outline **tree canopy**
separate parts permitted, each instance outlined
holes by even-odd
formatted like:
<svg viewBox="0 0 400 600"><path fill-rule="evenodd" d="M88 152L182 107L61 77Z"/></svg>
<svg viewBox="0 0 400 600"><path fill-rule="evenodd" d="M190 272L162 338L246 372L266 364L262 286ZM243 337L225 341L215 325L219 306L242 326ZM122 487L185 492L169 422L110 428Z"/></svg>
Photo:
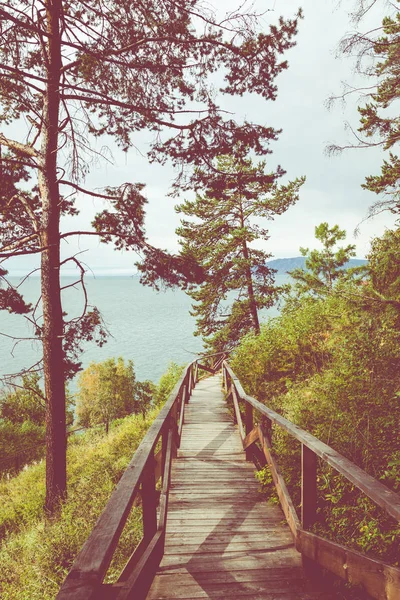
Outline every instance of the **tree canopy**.
<svg viewBox="0 0 400 600"><path fill-rule="evenodd" d="M400 160L396 152L400 135L400 122L395 106L399 96L400 13L396 3L388 3L390 13L383 18L381 25L369 31L364 31L345 36L340 46L342 52L356 58L356 70L369 80L369 85L358 89L345 84L342 100L353 93L361 94L366 103L359 105L360 125L356 132L350 127L354 134L355 143L349 147L360 148L379 147L388 152L383 161L380 174L367 176L362 187L378 195L379 199L373 203L369 211L370 216L377 214L382 210L389 210L397 215L400 211L399 183L400 177ZM359 7L355 14L356 21L361 24L365 15L375 3L358 2ZM343 147L334 144L329 147L330 152L340 152Z"/></svg>
<svg viewBox="0 0 400 600"><path fill-rule="evenodd" d="M161 277L178 282L182 279L176 272L193 273L182 261L150 246L145 238L143 183L126 182L112 189L94 191L83 187L91 162L107 155L107 150L95 148L94 139L109 136L125 151L134 145L136 133L143 130L150 132L149 159L163 162L169 159L178 170L175 190L193 185L189 166L209 165L216 156L230 152L237 144L246 143L257 155L268 151L269 141L278 135L273 128L249 121L237 122L224 109L221 97L254 93L273 101L277 94L275 79L288 65L281 55L293 45L300 13L287 20L281 18L264 32L260 16L241 7L220 18L213 8L196 0L136 3L107 0L100 5L96 1L70 3L63 0L1 0L0 65L0 145L8 150L1 159L2 168L13 175L7 194L1 196L1 215L11 230L1 229L0 258L31 254L41 254L41 303L43 318L34 324L42 343L47 417L47 509L53 512L66 492L65 375L72 365L66 363L64 341L69 339L63 310L59 276L61 267L68 263L76 266L87 310L87 298L83 280L84 268L76 255L61 259L60 245L72 235L96 235L104 242L114 241L116 247L141 252L146 266L145 281L153 282ZM85 231L61 230L62 214L76 215L75 202L79 196L101 198L110 204L94 220L92 228ZM86 319L72 318L77 339L92 339L101 324L96 313ZM16 228L12 224L15 210L23 216L24 223ZM218 70L221 77L219 94L215 93L213 77ZM11 126L17 122L19 138L14 140Z"/></svg>
<svg viewBox="0 0 400 600"><path fill-rule="evenodd" d="M346 235L346 230L341 230L337 224L330 228L326 221L315 227L315 236L322 244L322 250L315 249L310 251L309 248L300 248L301 255L306 257L305 265L305 269L298 268L288 273L295 282L295 288L298 293L304 292L322 296L332 291L336 280L348 277L348 272L344 268L350 259L355 256L355 245L350 244L345 247L335 248L338 242L345 239Z"/></svg>
<svg viewBox="0 0 400 600"><path fill-rule="evenodd" d="M188 294L198 303L193 306L193 315L197 316L197 334L202 335L206 343L216 351L228 349L237 343L241 336L251 330L259 332L259 311L270 306L276 301L278 290L274 285L274 270L267 266L267 260L272 255L254 247L253 241L269 239L268 231L257 223L259 218L271 219L280 214L297 201L299 189L305 178L297 179L286 185L277 185L277 179L284 173L280 167L276 172L265 172L266 162L254 163L244 154L238 159L228 155L217 158L214 175L205 177L201 171L196 172L198 179L203 182L204 190L194 201L186 201L177 207L178 212L192 219L184 219L177 233L181 238L182 254L195 259L201 266L205 274L203 283L199 286L192 286Z"/></svg>
<svg viewBox="0 0 400 600"><path fill-rule="evenodd" d="M126 362L120 356L117 360L111 358L99 363L92 362L79 376L78 383L78 392L76 396L76 412L78 424L88 427L103 424L107 433L112 420L132 414L145 413L149 408L152 398L154 385L150 382L137 382L132 360Z"/></svg>

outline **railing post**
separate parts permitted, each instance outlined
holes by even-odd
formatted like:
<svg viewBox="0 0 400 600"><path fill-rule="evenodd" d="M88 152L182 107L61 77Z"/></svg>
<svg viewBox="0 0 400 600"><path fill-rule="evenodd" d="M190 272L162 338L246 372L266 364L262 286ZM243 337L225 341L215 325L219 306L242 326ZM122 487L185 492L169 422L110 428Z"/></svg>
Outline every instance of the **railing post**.
<svg viewBox="0 0 400 600"><path fill-rule="evenodd" d="M190 387L190 378L189 376L187 383L184 384L182 394L182 398L183 402L187 404L189 402L190 392L191 394Z"/></svg>
<svg viewBox="0 0 400 600"><path fill-rule="evenodd" d="M156 532L157 530L157 497L155 481L155 466L154 451L150 455L145 468L142 480L142 498L143 520L143 536L146 541L150 541Z"/></svg>
<svg viewBox="0 0 400 600"><path fill-rule="evenodd" d="M247 436L253 429L254 424L253 417L253 408L249 403L245 401L245 431ZM247 448L249 449L246 449L246 460L248 461L252 461L252 459L253 453L251 448Z"/></svg>
<svg viewBox="0 0 400 600"><path fill-rule="evenodd" d="M302 443L301 469L302 473L301 500L301 520L303 529L308 529L315 523L317 510L317 457L315 453Z"/></svg>
<svg viewBox="0 0 400 600"><path fill-rule="evenodd" d="M178 444L178 432L177 415L179 402L175 401L174 405L171 411L170 422L170 428L172 428L173 432L172 455L173 458L176 458L177 454ZM182 400L183 402L183 397Z"/></svg>

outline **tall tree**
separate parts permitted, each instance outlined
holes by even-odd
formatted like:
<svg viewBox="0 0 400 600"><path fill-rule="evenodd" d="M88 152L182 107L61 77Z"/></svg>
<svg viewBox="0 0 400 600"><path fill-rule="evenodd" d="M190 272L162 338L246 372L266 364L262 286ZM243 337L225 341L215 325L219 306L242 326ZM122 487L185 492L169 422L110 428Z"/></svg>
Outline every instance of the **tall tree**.
<svg viewBox="0 0 400 600"><path fill-rule="evenodd" d="M332 153L341 152L345 147L360 148L379 147L388 152L382 163L380 174L367 176L363 188L379 195L379 199L373 203L368 214L372 216L384 210L389 210L394 213L400 213L400 159L396 152L400 139L400 120L394 104L399 100L400 40L400 12L396 4L388 3L392 12L383 19L381 26L368 31L359 31L363 18L376 2L376 0L368 2L360 0L357 2L358 10L353 14L358 26L357 32L343 39L340 47L342 52L356 58L356 70L369 80L369 85L360 89L345 84L344 93L339 97L343 98L355 93L367 99L364 105L359 105L360 126L354 134L355 143L348 146L331 145L327 150Z"/></svg>
<svg viewBox="0 0 400 600"><path fill-rule="evenodd" d="M266 32L261 31L259 16L240 8L219 19L213 9L198 0L148 0L144 3L108 0L100 4L94 0L71 2L63 0L0 0L1 31L0 36L0 95L2 104L0 142L10 153L1 163L26 168L36 180L29 194L21 189L11 198L1 200L2 217L9 222L11 210L17 205L27 220L26 230L15 230L3 240L0 257L38 253L41 257L41 278L43 319L40 325L47 406L47 508L51 512L66 494L65 371L64 327L60 283L60 243L76 232L61 230L60 222L63 212L77 213L74 204L77 194L101 197L112 205L95 218L93 229L79 234L99 235L102 241L114 240L117 248L142 250L149 267L149 282L162 275L179 281L176 271L184 267L179 259L172 259L148 246L144 234L142 185L132 183L95 193L82 187L93 156L98 155L90 140L108 134L124 151L132 146L135 133L144 129L152 133L148 158L164 162L169 158L179 171L174 189L191 185L185 165L209 164L215 156L226 152L243 140L259 154L267 150L269 141L276 134L272 128L245 121L239 125L223 111L210 75L219 70L223 81L220 93L239 96L251 91L269 100L276 97L275 77L288 66L280 56L293 45L299 14L291 20L281 19ZM17 132L26 128L16 141L9 125L18 122ZM83 325L82 335L90 338L91 319ZM69 257L73 262L83 271L77 257ZM63 198L67 192L76 195Z"/></svg>
<svg viewBox="0 0 400 600"><path fill-rule="evenodd" d="M276 301L278 290L274 285L274 271L265 264L272 254L254 247L253 241L269 239L268 231L256 223L259 218L271 219L283 212L298 200L298 191L305 178L297 179L287 185L278 186L277 179L284 173L281 168L271 173L265 173L266 162L253 164L242 149L240 159L229 155L217 158L213 176L198 170L197 177L204 187L204 194L198 194L194 201L187 201L177 207L177 211L196 220L182 220L182 225L177 231L182 240L182 254L199 262L205 273L205 281L199 286L192 286L188 294L198 303L193 306L193 315L197 316L197 334L202 335L207 345L218 351L230 348L237 343L241 336L251 330L260 332L259 315L260 309L269 307Z"/></svg>

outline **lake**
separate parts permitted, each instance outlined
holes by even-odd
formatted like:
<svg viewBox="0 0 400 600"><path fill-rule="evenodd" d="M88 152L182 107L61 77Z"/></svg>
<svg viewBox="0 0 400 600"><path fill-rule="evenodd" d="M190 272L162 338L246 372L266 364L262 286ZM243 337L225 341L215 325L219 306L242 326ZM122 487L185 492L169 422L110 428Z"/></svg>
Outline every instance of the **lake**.
<svg viewBox="0 0 400 600"><path fill-rule="evenodd" d="M87 367L91 361L99 362L111 357L120 357L133 360L137 376L139 380L149 379L156 383L172 361L183 365L194 359L196 354L202 351L202 339L194 336L195 320L189 313L192 300L182 290L169 290L157 292L140 284L138 277L87 277L86 284L90 304L98 307L110 334L107 342L101 349L93 343L86 343L81 358L83 368ZM40 344L36 341L25 340L18 343L2 336L0 356L0 374L4 375L17 372L37 362L40 357ZM0 331L15 337L32 337L32 328L23 316L10 314L0 310ZM82 294L80 290L71 287L63 291L64 310L71 316L77 316L82 308ZM22 290L25 300L36 303L39 293L39 277L30 277L23 285ZM275 307L263 313L262 320L278 312ZM69 278L62 278L63 287L74 281ZM277 283L281 283L287 278L283 275L277 275ZM20 280L14 277L8 277L13 286Z"/></svg>

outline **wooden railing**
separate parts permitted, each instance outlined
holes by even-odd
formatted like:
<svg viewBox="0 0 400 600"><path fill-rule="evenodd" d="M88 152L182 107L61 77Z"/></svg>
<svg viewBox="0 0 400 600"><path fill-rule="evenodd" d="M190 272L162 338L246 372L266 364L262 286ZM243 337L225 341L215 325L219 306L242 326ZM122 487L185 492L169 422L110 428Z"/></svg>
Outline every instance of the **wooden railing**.
<svg viewBox="0 0 400 600"><path fill-rule="evenodd" d="M126 600L130 598L140 599L145 597L164 552L166 522L170 481L171 461L179 447L184 419L185 404L188 402L197 379L198 371L198 360L188 366L136 451L90 535L76 559L57 596L57 600ZM115 584L103 584L104 579L118 545L119 539L133 506L138 503L142 499L143 538L131 556ZM161 492L157 492L157 483L161 479ZM160 451L156 451L161 444Z"/></svg>
<svg viewBox="0 0 400 600"><path fill-rule="evenodd" d="M223 362L228 358L229 354L228 352L221 352L207 355L203 355L196 361L196 365L195 369L197 380L201 379L201 378L210 374L214 374L221 370ZM204 375L200 375L199 371L204 371Z"/></svg>
<svg viewBox="0 0 400 600"><path fill-rule="evenodd" d="M370 596L379 600L400 600L400 569L370 558L362 554L316 535L307 530L317 521L317 457L326 462L396 520L400 522L400 496L366 473L360 468L324 443L245 393L240 382L227 362L223 362L224 387L233 403L237 423L243 446L248 458L252 458L252 448L256 444L260 445L271 472L280 502L294 538L296 547L305 558L314 562L350 583L363 585ZM280 427L301 443L301 519L298 518L295 508L278 466L272 447L272 423ZM256 411L258 424L254 425L255 418L254 411ZM243 424L241 408L244 416Z"/></svg>

